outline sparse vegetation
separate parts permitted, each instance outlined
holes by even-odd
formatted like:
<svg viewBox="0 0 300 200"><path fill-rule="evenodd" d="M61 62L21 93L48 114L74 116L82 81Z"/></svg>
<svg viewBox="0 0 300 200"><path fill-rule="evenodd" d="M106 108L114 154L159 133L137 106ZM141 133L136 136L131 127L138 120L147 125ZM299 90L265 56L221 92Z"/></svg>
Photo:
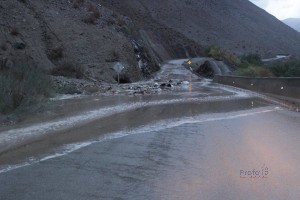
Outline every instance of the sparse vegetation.
<svg viewBox="0 0 300 200"><path fill-rule="evenodd" d="M272 72L268 69L263 67L261 67L250 66L246 68L241 68L236 71L235 72L234 74L238 76L256 77L273 77L273 76Z"/></svg>
<svg viewBox="0 0 300 200"><path fill-rule="evenodd" d="M99 90L98 86L94 85L96 86L88 85L90 86L86 86L84 89L85 93L90 94L96 93L100 91Z"/></svg>
<svg viewBox="0 0 300 200"><path fill-rule="evenodd" d="M240 65L239 66L239 67L244 68L250 66L250 65L261 66L263 65L263 63L261 59L261 56L258 54L250 54L242 56Z"/></svg>
<svg viewBox="0 0 300 200"><path fill-rule="evenodd" d="M126 25L126 21L120 17L116 18L116 24L119 26L125 26Z"/></svg>
<svg viewBox="0 0 300 200"><path fill-rule="evenodd" d="M58 60L62 58L63 58L63 49L62 47L58 47L56 48L55 48L49 51L48 55L51 61L52 60Z"/></svg>
<svg viewBox="0 0 300 200"><path fill-rule="evenodd" d="M91 2L88 6L87 11L93 13L96 18L99 18L100 17L100 13L98 9L96 4L92 3Z"/></svg>
<svg viewBox="0 0 300 200"><path fill-rule="evenodd" d="M25 0L17 0L22 3L27 3L27 1Z"/></svg>
<svg viewBox="0 0 300 200"><path fill-rule="evenodd" d="M238 76L261 77L300 77L300 59L292 59L285 61L280 61L272 63L267 65L263 63L260 54L248 54L241 57L240 59L231 54L227 52L223 49L219 47L212 47L207 50L207 55L217 60L222 60L230 64L237 66L239 68L233 73Z"/></svg>
<svg viewBox="0 0 300 200"><path fill-rule="evenodd" d="M19 31L16 27L12 27L10 31L10 34L14 36L15 36L19 35Z"/></svg>
<svg viewBox="0 0 300 200"><path fill-rule="evenodd" d="M84 23L91 24L95 24L95 23L97 19L92 15L90 14L82 18L82 20Z"/></svg>
<svg viewBox="0 0 300 200"><path fill-rule="evenodd" d="M225 50L220 47L214 46L207 50L207 54L208 56L213 58L217 60L221 60L229 64L234 65L236 66L240 64L240 60L235 56L231 54Z"/></svg>
<svg viewBox="0 0 300 200"><path fill-rule="evenodd" d="M62 84L64 85L57 86L54 88L55 92L55 93L62 94L79 94L83 93L79 90L78 89L76 85L77 84L72 83L68 83L66 84Z"/></svg>
<svg viewBox="0 0 300 200"><path fill-rule="evenodd" d="M1 49L4 51L8 50L7 49L7 47L5 43L1 44Z"/></svg>
<svg viewBox="0 0 300 200"><path fill-rule="evenodd" d="M75 78L79 79L84 77L84 68L82 66L74 64L69 61L63 61L62 63L53 69L52 68L51 75L56 76L62 76Z"/></svg>
<svg viewBox="0 0 300 200"><path fill-rule="evenodd" d="M117 50L113 50L112 53L113 59L117 60L117 62L120 58L120 54Z"/></svg>
<svg viewBox="0 0 300 200"><path fill-rule="evenodd" d="M114 18L113 17L109 17L107 21L108 25L114 25L116 23Z"/></svg>
<svg viewBox="0 0 300 200"><path fill-rule="evenodd" d="M0 79L0 113L5 114L9 114L17 110L21 110L28 106L35 105L40 102L47 97L49 97L51 92L51 81L49 76L44 72L40 70L35 67L24 65L15 65L10 68L1 68Z"/></svg>
<svg viewBox="0 0 300 200"><path fill-rule="evenodd" d="M77 8L79 8L84 4L84 0L73 0L73 8L79 9Z"/></svg>
<svg viewBox="0 0 300 200"><path fill-rule="evenodd" d="M293 59L282 62L277 62L266 66L272 71L272 72L275 76L280 77L300 77L300 60L298 59Z"/></svg>
<svg viewBox="0 0 300 200"><path fill-rule="evenodd" d="M82 20L84 22L90 24L96 24L96 22L101 15L100 16L100 12L95 4L91 3L91 5L90 3L87 9L88 13Z"/></svg>
<svg viewBox="0 0 300 200"><path fill-rule="evenodd" d="M116 50L112 50L109 56L110 57L104 60L107 62L115 62L120 61L120 53L115 49Z"/></svg>
<svg viewBox="0 0 300 200"><path fill-rule="evenodd" d="M238 66L238 70L234 73L237 75L241 76L260 77L273 77L271 76L280 77L300 77L300 60L296 59L293 59L285 61L279 61L268 64L264 64L261 59L261 56L257 54L247 54L249 55L245 55L241 58L241 62Z"/></svg>
<svg viewBox="0 0 300 200"><path fill-rule="evenodd" d="M110 17L107 22L108 22L108 25L116 25L122 27L120 26L125 26L127 24L125 20L119 16L115 16L117 17Z"/></svg>
<svg viewBox="0 0 300 200"><path fill-rule="evenodd" d="M0 72L4 71L9 69L10 66L9 65L8 59L6 58L1 58L0 61Z"/></svg>

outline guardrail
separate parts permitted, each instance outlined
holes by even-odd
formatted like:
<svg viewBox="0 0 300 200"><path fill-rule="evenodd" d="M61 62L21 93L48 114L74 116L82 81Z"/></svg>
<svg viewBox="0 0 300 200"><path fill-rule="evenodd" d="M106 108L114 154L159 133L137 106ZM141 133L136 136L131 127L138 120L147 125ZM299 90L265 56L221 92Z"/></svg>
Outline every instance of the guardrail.
<svg viewBox="0 0 300 200"><path fill-rule="evenodd" d="M214 80L214 82L220 83L222 84L234 86L259 92L268 93L283 96L293 98L300 99L300 77L294 78L255 78L249 77L229 76L215 75Z"/></svg>

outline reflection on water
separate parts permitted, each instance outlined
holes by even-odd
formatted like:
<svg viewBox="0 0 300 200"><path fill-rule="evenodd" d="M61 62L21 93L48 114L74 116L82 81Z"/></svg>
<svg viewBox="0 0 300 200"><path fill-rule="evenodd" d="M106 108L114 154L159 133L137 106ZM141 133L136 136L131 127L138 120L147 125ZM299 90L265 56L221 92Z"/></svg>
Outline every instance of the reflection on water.
<svg viewBox="0 0 300 200"><path fill-rule="evenodd" d="M0 170L1 183L0 194L3 199L54 199L59 196L65 199L77 199L80 195L84 199L163 199L178 200L187 199L192 200L207 199L300 199L299 183L300 181L299 162L299 116L293 116L250 93L237 89L215 84L208 80L200 80L173 61L171 65L166 65L157 76L164 80L178 78L189 81L188 87L178 88L167 94L142 96L93 97L69 100L62 102L60 113L66 107L77 108L77 112L56 121L52 121L42 126L29 126L25 128L12 130L6 134L1 134L0 141L12 140L21 136L31 136L42 131L57 130L46 138L40 137L24 149L20 147L9 153L0 155L1 162L20 156L34 156L26 162ZM240 169L250 169L267 165L270 173L267 179L240 179ZM39 156L42 151L47 156ZM61 127L70 126L67 130Z"/></svg>

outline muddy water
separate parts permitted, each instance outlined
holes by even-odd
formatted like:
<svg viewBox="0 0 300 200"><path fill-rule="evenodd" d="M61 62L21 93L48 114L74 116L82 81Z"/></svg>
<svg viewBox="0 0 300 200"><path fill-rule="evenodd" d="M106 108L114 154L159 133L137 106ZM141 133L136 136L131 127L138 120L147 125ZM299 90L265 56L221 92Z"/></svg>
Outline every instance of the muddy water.
<svg viewBox="0 0 300 200"><path fill-rule="evenodd" d="M200 79L181 66L182 60L168 63L156 76L155 81L166 81L170 80L189 81L189 84L173 88L170 92L153 95L128 96L124 95L84 97L54 101L53 106L58 110L38 120L33 118L24 123L8 129L2 129L0 135L0 195L4 199L173 199L247 199L251 196L255 199L300 199L299 189L300 175L297 167L300 163L299 134L300 114L290 112L261 98L255 93L215 84L205 79ZM260 169L268 166L268 177L264 179L241 176L240 170Z"/></svg>
<svg viewBox="0 0 300 200"><path fill-rule="evenodd" d="M1 185L0 189L1 199L45 199L91 199L165 199L176 200L187 199L191 200L206 199L260 199L286 199L297 200L300 196L298 188L300 179L299 167L299 125L300 115L268 106L246 110L234 111L223 113L209 113L168 120L161 120L141 127L124 130L104 135L96 140L82 142L51 155L42 158L37 162L33 159L25 166L20 166L14 170L1 171L0 175ZM259 174L264 170L265 177L244 176L241 171L252 171L254 168ZM95 127L92 131L102 131L100 126L97 130Z"/></svg>
<svg viewBox="0 0 300 200"><path fill-rule="evenodd" d="M213 113L252 109L266 105L268 103L252 94L236 89L214 84L209 80L200 78L193 74L181 65L184 60L172 61L163 66L162 70L156 74L155 81L161 81L166 82L170 80L181 82L185 81L189 84L183 84L177 87L172 88L169 92L164 92L154 95L144 95L130 96L126 95L104 96L75 96L74 98L57 100L52 102L53 110L45 115L37 117L33 117L24 122L14 127L2 128L0 135L0 165L4 166L24 160L44 155L64 145L74 143L95 139L102 135L117 132L129 130L156 122L194 116L206 113Z"/></svg>

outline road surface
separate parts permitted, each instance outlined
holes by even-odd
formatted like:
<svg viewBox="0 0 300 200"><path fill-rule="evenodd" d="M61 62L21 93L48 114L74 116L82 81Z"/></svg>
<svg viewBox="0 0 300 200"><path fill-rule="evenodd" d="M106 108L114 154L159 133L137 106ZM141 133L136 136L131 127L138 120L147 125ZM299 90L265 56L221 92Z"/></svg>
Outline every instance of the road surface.
<svg viewBox="0 0 300 200"><path fill-rule="evenodd" d="M0 199L10 200L55 199L67 200L71 199L82 200L95 199L111 200L132 199L200 200L239 199L252 200L280 200L284 199L295 200L300 199L300 114L271 103L259 95L246 91L211 83L210 81L200 79L181 66L182 61L172 61L164 66L160 73L156 76L156 81L174 79L190 81L186 87L176 88L168 94L132 97L130 101L124 96L113 98L124 107L121 111L113 110L107 102L104 106L107 112L99 112L95 118L91 117L89 122L75 126L65 123L69 128L48 136L38 136L38 132L45 128L53 128L57 126L46 126L35 129L31 126L24 129L13 130L24 138L32 136L28 133L34 130L38 139L27 145L8 151L0 156L2 163L0 174ZM6 164L17 160L21 154L28 156L15 164ZM6 143L14 142L14 137L6 138ZM6 135L3 131L0 135L0 144Z"/></svg>

